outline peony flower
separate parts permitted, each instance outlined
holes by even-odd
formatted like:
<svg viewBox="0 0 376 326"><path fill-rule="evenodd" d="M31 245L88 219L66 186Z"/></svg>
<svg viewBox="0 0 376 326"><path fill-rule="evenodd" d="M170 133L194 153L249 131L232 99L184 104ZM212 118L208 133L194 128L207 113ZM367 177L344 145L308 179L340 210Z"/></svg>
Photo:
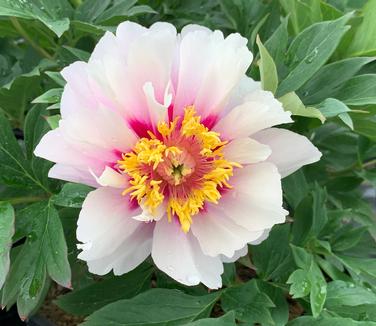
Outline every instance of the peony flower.
<svg viewBox="0 0 376 326"><path fill-rule="evenodd" d="M186 26L179 35L171 24L157 23L148 29L130 21L118 25L116 35L108 32L99 41L88 62L75 62L61 72L67 82L61 100L61 119L58 128L47 133L36 148L35 154L56 163L49 172L49 177L90 185L97 189L88 194L78 218L77 237L81 250L79 258L87 262L90 272L101 275L113 271L116 275L128 272L144 261L150 254L157 267L179 282L188 285L195 285L201 282L210 288L220 288L224 262L232 262L247 253L247 244L257 244L265 239L273 225L284 222L287 211L282 208L281 178L295 171L304 165L317 161L321 155L308 139L290 131L271 126L292 122L290 112L286 112L270 92L261 90L260 83L248 78L245 73L252 61L252 53L246 48L247 40L238 34L232 34L225 38L221 32L194 25Z"/></svg>

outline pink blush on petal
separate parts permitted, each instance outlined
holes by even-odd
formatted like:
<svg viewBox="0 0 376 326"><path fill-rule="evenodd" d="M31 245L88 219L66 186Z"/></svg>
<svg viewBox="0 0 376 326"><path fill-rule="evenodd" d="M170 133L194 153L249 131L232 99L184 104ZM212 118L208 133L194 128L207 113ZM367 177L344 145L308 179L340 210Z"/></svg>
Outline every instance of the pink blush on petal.
<svg viewBox="0 0 376 326"><path fill-rule="evenodd" d="M212 129L218 120L218 116L216 115L209 115L203 119L201 123L207 127L210 131Z"/></svg>
<svg viewBox="0 0 376 326"><path fill-rule="evenodd" d="M129 125L140 138L148 138L150 137L147 131L152 130L153 130L153 127L149 121L149 123L144 121L136 120L129 120Z"/></svg>

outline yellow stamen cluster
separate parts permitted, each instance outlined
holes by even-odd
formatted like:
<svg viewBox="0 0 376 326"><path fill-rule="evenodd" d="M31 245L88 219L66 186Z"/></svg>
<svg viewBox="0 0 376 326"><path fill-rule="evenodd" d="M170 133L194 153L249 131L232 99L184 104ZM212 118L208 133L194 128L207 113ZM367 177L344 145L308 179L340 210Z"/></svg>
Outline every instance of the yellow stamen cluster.
<svg viewBox="0 0 376 326"><path fill-rule="evenodd" d="M176 130L178 123L178 118L169 123L161 122L157 125L158 132L162 135L164 140L168 140L174 132L179 132L182 137L193 137L200 145L200 154L210 165L210 170L199 179L199 186L194 187L182 196L171 190L166 201L166 211L170 222L174 214L178 217L183 231L188 233L192 220L192 216L198 213L203 207L205 202L217 203L221 196L218 187L231 187L228 183L229 178L233 175L233 167L241 167L239 164L227 161L223 155L222 150L226 142L221 141L219 133L211 131L201 123L193 107L186 107L180 130ZM163 181L161 177L155 181L145 167L146 166L156 170L161 163L168 159L174 165L173 169L164 171L166 175L172 176L175 181L175 186L180 184L183 177L190 174L192 170L184 166L184 162L178 165L178 155L182 154L182 149L175 146L168 146L149 131L150 138L141 138L130 153L123 154L123 159L118 162L119 168L129 175L131 186L125 190L123 194L130 193L131 197L137 200L139 204L142 204L149 208L150 213L154 214L157 207L165 202L165 197L161 190L160 186Z"/></svg>

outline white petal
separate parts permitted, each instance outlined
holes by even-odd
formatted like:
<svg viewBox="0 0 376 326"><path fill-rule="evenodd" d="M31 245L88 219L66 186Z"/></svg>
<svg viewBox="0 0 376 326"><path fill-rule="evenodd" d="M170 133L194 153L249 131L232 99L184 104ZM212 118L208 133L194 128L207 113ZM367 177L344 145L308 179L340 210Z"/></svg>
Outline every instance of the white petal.
<svg viewBox="0 0 376 326"><path fill-rule="evenodd" d="M233 221L245 228L252 231L263 231L271 228L274 224L283 223L288 212L282 208L282 192L280 176L275 166L270 163L257 163L259 164L250 165L234 171L234 175L230 180L230 184L234 187L224 194L219 203L218 208L223 210Z"/></svg>
<svg viewBox="0 0 376 326"><path fill-rule="evenodd" d="M225 113L229 112L230 110L239 105L244 103L246 100L246 96L256 91L262 90L261 89L261 82L253 80L253 79L247 76L243 76L242 78L232 91L230 95L228 103L226 105L225 109Z"/></svg>
<svg viewBox="0 0 376 326"><path fill-rule="evenodd" d="M284 177L294 172L303 166L318 161L322 155L316 147L305 137L285 129L271 128L259 132L252 136L261 143L268 145L272 149L272 153L267 160L276 165L280 174Z"/></svg>
<svg viewBox="0 0 376 326"><path fill-rule="evenodd" d="M219 209L213 205L208 205L207 210L204 212L194 216L191 228L193 234L197 239L204 254L215 257L222 254L228 257L232 257L236 251L244 247L248 242L253 241L260 237L263 231L250 231L236 224L232 219L225 215L224 211Z"/></svg>
<svg viewBox="0 0 376 326"><path fill-rule="evenodd" d="M223 152L227 160L228 160L242 164L246 164L255 163L266 160L271 153L271 149L269 147L249 138L237 138L228 143L224 148Z"/></svg>
<svg viewBox="0 0 376 326"><path fill-rule="evenodd" d="M164 100L167 100L167 102L161 103L158 102L155 97L155 93L154 88L151 82L148 82L144 84L143 89L145 94L150 116L152 120L156 122L161 121L165 121L167 117L168 109L168 108L171 103L171 96L166 95L166 91L165 93Z"/></svg>
<svg viewBox="0 0 376 326"><path fill-rule="evenodd" d="M150 255L152 243L152 236L154 224L150 223L149 224L141 223L140 224L133 234L124 240L122 244L110 255L94 260L87 261L88 267L90 272L95 274L102 275L107 274L112 268L115 275L120 275L128 272L134 269Z"/></svg>
<svg viewBox="0 0 376 326"><path fill-rule="evenodd" d="M94 187L99 187L99 185L93 177L93 176L89 169L83 169L75 167L68 165L57 163L50 170L48 174L49 177L68 181L73 182L85 184Z"/></svg>
<svg viewBox="0 0 376 326"><path fill-rule="evenodd" d="M132 210L129 202L129 198L121 195L122 190L111 188L103 187L89 193L84 202L79 217L77 224L77 239L85 244L85 250L80 253L78 257L84 260L95 260L107 256L116 250L124 240L131 236L141 223L131 217L139 213L139 210Z"/></svg>
<svg viewBox="0 0 376 326"><path fill-rule="evenodd" d="M128 186L128 182L127 178L123 175L117 172L113 169L107 166L106 165L105 169L99 178L98 178L94 175L95 176L97 181L100 185L105 187L107 186L111 187L124 189Z"/></svg>
<svg viewBox="0 0 376 326"><path fill-rule="evenodd" d="M236 261L241 257L245 256L248 252L248 245L245 245L244 247L236 251L232 257L227 257L223 255L220 255L220 257L223 263L231 263Z"/></svg>
<svg viewBox="0 0 376 326"><path fill-rule="evenodd" d="M271 230L272 229L267 229L265 230L264 230L262 234L261 233L260 237L253 241L249 242L249 244L253 245L257 245L259 244L268 238L269 234Z"/></svg>
<svg viewBox="0 0 376 326"><path fill-rule="evenodd" d="M210 33L207 29L191 26L184 29L181 39L178 56L175 61L173 83L176 90L176 96L174 106L174 114L181 115L185 107L193 104L203 119L211 115L216 115L222 110L228 99L230 93L244 75L248 67L252 61L252 55L246 47L247 40L238 34L232 34L225 38L221 32L215 31Z"/></svg>
<svg viewBox="0 0 376 326"><path fill-rule="evenodd" d="M228 139L231 139L243 137L247 137L261 130L275 125L292 122L290 117L291 113L284 111L281 103L276 100L271 96L267 95L269 92L260 91L252 93L252 98L246 102L234 108L215 125L213 129L218 132L224 137Z"/></svg>
<svg viewBox="0 0 376 326"><path fill-rule="evenodd" d="M210 288L215 289L221 287L221 275L223 272L223 267L222 263L218 257L210 257L203 254L199 245L196 239L191 232L185 234L177 221L170 222L165 218L156 223L154 233L152 251L152 257L158 268L179 282L186 285L196 285L201 282Z"/></svg>
<svg viewBox="0 0 376 326"><path fill-rule="evenodd" d="M133 216L133 218L139 221L150 222L154 221L158 221L165 216L166 212L166 203L164 202L155 208L155 210L154 214L151 214L148 207L144 205L145 199L143 199L140 205L142 211L139 215Z"/></svg>
<svg viewBox="0 0 376 326"><path fill-rule="evenodd" d="M207 27L195 24L188 24L183 27L180 34L183 39L188 33L191 33L197 31L206 32L204 33L209 34L213 32L208 28Z"/></svg>

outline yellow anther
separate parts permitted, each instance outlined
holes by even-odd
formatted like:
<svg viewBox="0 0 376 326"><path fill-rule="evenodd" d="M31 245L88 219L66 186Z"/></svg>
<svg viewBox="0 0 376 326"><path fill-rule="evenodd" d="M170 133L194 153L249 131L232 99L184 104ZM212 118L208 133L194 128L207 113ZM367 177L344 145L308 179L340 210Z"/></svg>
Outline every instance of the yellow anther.
<svg viewBox="0 0 376 326"><path fill-rule="evenodd" d="M138 203L146 206L152 215L156 210L165 200L167 217L170 222L174 216L178 217L183 232L189 232L192 221L192 216L196 215L204 206L205 202L217 203L221 197L220 187L232 188L228 181L233 174L234 167L241 168L240 164L226 160L222 151L227 142L220 139L219 132L209 131L207 127L201 123L201 117L197 116L194 106L185 108L185 114L178 130L179 118L175 118L172 122L159 122L157 128L158 132L162 136L162 140L158 139L152 131L147 132L150 138L141 138L134 147L132 151L122 155L122 160L118 160L118 167L130 177L130 187L123 191L124 195L129 193L131 197L137 199ZM193 185L183 185L194 171L192 162L184 162L187 149L183 149L176 146L167 146L165 142L172 143L175 136L180 141L185 138L190 141L194 141L199 144L201 157L211 168ZM172 188L167 192L169 197L165 199L164 188L169 187L178 187L190 190L186 192L177 192ZM168 185L161 175L170 180Z"/></svg>

